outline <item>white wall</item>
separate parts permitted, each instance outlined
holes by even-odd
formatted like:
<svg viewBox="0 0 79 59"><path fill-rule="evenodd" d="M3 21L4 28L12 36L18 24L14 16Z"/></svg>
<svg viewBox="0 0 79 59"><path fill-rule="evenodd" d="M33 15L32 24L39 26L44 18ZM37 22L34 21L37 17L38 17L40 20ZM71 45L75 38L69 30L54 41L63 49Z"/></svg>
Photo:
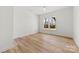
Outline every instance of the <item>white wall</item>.
<svg viewBox="0 0 79 59"><path fill-rule="evenodd" d="M50 34L60 35L69 37L73 37L73 8L71 7L67 7L69 8L65 8L51 12L43 15L40 15L40 32L44 32ZM52 16L50 17L55 16L56 18L56 30L52 31L53 30L44 31L43 28L43 22L44 16Z"/></svg>
<svg viewBox="0 0 79 59"><path fill-rule="evenodd" d="M74 40L79 48L79 7L74 7L74 21L73 22L74 26L73 30L74 28Z"/></svg>
<svg viewBox="0 0 79 59"><path fill-rule="evenodd" d="M2 7L1 5L0 10L0 52L4 51L9 48L12 48L13 46L14 41L12 40L13 28L13 7Z"/></svg>
<svg viewBox="0 0 79 59"><path fill-rule="evenodd" d="M15 38L27 35L37 33L38 31L38 17L25 9L27 7L14 7L14 38Z"/></svg>

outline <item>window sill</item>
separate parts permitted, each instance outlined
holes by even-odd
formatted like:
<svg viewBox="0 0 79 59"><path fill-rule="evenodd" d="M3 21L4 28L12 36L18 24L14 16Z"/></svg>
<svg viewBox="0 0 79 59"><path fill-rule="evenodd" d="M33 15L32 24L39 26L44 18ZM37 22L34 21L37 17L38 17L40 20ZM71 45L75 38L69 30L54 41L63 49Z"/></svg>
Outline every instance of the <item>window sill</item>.
<svg viewBox="0 0 79 59"><path fill-rule="evenodd" d="M57 29L54 29L44 28L44 30L52 30L52 31Z"/></svg>

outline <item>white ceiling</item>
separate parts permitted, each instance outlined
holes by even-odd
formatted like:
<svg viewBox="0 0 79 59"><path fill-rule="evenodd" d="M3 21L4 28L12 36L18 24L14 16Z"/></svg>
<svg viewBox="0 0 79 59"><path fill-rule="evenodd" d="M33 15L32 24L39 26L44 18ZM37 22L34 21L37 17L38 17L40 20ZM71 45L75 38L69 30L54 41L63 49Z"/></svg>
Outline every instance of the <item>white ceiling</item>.
<svg viewBox="0 0 79 59"><path fill-rule="evenodd" d="M26 6L22 8L33 13L38 15L43 14L44 14L44 10L42 9L45 7L41 6L28 6L26 8ZM50 12L60 9L69 7L67 6L45 6L46 10L45 14L46 13Z"/></svg>

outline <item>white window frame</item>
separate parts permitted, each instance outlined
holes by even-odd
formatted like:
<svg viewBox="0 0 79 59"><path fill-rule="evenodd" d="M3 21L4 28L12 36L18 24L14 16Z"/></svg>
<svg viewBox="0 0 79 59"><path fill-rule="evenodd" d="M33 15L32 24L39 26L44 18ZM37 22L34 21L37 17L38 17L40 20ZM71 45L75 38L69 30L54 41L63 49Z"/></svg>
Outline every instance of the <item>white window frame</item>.
<svg viewBox="0 0 79 59"><path fill-rule="evenodd" d="M46 28L44 27L45 23L45 21L43 25L44 30L56 30L56 18L57 17L53 16L51 18L55 17L55 28L50 28L50 21L49 23L50 19L49 21L50 18L49 17L44 17L44 22L45 20L45 18L48 18L48 28Z"/></svg>

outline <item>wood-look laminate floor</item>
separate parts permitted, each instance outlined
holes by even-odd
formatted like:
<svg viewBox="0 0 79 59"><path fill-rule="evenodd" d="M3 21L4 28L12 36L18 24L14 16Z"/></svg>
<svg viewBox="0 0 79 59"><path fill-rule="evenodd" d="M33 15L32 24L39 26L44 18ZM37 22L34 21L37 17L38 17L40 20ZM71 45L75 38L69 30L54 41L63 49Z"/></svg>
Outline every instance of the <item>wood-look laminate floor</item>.
<svg viewBox="0 0 79 59"><path fill-rule="evenodd" d="M76 46L73 40L73 39L63 37L50 35L41 33L36 33L38 34L35 34L27 36L22 37L15 40L17 44L17 46L6 51L4 52L7 53L72 53L79 52L79 50Z"/></svg>

